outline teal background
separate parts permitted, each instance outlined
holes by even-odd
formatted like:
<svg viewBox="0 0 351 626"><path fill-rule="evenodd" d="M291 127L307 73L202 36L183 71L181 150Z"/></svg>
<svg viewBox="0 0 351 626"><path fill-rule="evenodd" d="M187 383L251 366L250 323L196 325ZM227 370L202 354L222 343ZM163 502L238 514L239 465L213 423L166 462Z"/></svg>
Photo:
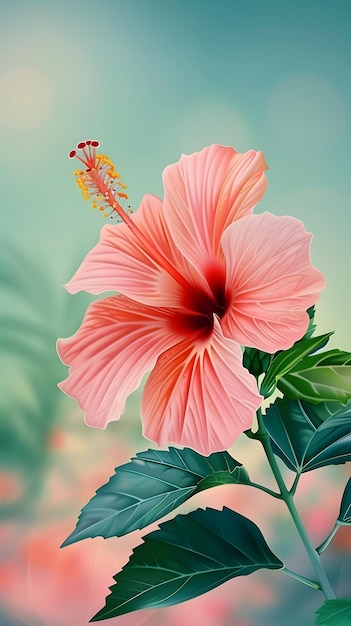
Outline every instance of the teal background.
<svg viewBox="0 0 351 626"><path fill-rule="evenodd" d="M68 603L68 590L60 586L70 567L54 583L59 598L48 592L45 611L41 610L39 567L61 570L57 559L88 559L81 571L89 572L93 541L84 543L76 557L58 556L57 547L73 526L80 508L117 465L150 444L141 439L137 394L131 399L124 419L102 432L86 428L76 404L55 390L57 381L65 377L65 369L58 361L55 350L56 337L69 335L78 327L89 298L83 294L69 297L62 287L98 238L103 221L81 198L71 173L75 166L66 156L79 140L99 138L103 152L111 157L126 184L134 210L145 192L162 195L162 169L180 157L212 143L222 143L243 151L251 148L263 151L270 169L268 191L257 209L297 216L313 234L312 261L326 275L327 287L316 307L319 332L336 331L329 345L351 350L349 257L350 215L351 3L347 0L261 0L129 0L13 2L0 5L0 178L1 182L0 311L1 370L0 385L0 487L3 545L0 574L5 582L0 617L7 626L83 626L100 607L113 573L123 565L136 538L127 545L125 558L116 566L111 550L98 543L98 550L107 550L109 566L94 567L95 576L106 574L97 600L90 590L92 600L85 614L82 608L87 593L83 577L75 576L77 588ZM213 623L232 624L234 607L237 626L279 623L285 593L301 589L292 580L279 588L276 575L258 574L244 582L243 595L250 607L238 607L232 593L241 588L235 580L208 597L207 624L216 599ZM182 614L173 609L131 616L115 624L173 624L192 611L192 624L206 623L199 609L205 601L203 597L198 604L186 604ZM330 503L330 520L335 518L347 468L329 472L323 499ZM316 534L325 509L318 507L318 484L308 478L303 504ZM270 537L273 523L284 529L284 522L270 520L265 503L259 513L239 488L243 514L251 514ZM47 533L50 551L39 566L33 544ZM242 442L237 457L259 472L259 461ZM233 498L220 489L216 506L228 503ZM345 545L341 544L334 563L342 561ZM65 603L68 614L59 613ZM326 516L326 534L331 522ZM283 612L286 626L290 615Z"/></svg>

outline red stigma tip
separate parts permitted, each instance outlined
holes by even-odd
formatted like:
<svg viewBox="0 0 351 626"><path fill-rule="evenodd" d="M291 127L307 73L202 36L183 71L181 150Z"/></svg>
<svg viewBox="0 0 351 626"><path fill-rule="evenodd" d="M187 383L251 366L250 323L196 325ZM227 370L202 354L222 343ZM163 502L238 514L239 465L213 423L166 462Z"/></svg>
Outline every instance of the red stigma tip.
<svg viewBox="0 0 351 626"><path fill-rule="evenodd" d="M75 150L71 150L69 153L69 158L74 158L76 156L76 152Z"/></svg>
<svg viewBox="0 0 351 626"><path fill-rule="evenodd" d="M86 147L86 142L81 142L77 144L77 149L82 149Z"/></svg>
<svg viewBox="0 0 351 626"><path fill-rule="evenodd" d="M86 142L85 142L88 147L91 143L91 140L86 140Z"/></svg>
<svg viewBox="0 0 351 626"><path fill-rule="evenodd" d="M91 140L91 145L94 147L99 147L100 144L99 141L93 140L92 142Z"/></svg>

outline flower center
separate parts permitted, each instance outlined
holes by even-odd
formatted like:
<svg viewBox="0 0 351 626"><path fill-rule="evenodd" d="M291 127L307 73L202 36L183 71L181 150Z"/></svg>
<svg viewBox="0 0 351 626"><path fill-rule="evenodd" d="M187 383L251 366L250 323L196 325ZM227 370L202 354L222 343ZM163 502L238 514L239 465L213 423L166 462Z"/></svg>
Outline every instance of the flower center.
<svg viewBox="0 0 351 626"><path fill-rule="evenodd" d="M205 276L209 289L208 291L193 287L184 294L182 304L186 312L177 313L172 321L172 326L175 331L179 333L189 333L199 331L204 331L205 335L211 332L213 327L214 315L218 316L220 319L225 315L228 305L229 297L225 287L225 266L216 260L205 270Z"/></svg>

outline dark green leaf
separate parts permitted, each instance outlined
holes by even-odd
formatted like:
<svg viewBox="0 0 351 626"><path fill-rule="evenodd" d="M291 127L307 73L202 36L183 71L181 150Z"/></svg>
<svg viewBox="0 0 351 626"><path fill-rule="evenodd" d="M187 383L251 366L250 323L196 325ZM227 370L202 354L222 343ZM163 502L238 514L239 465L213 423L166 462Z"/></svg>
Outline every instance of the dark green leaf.
<svg viewBox="0 0 351 626"><path fill-rule="evenodd" d="M351 401L345 406L337 402L323 403L312 405L308 402L292 400L288 398L282 399L278 398L268 409L264 418L265 426L272 440L274 453L280 457L290 469L299 473L309 471L316 468L332 464L340 464L351 460Z"/></svg>
<svg viewBox="0 0 351 626"><path fill-rule="evenodd" d="M263 373L267 370L271 362L273 355L257 349L248 347L244 349L243 360L243 366L248 369L251 374L257 377Z"/></svg>
<svg viewBox="0 0 351 626"><path fill-rule="evenodd" d="M266 397L270 396L273 392L277 384L278 380L297 365L303 357L309 354L315 350L325 345L329 338L333 333L331 332L314 338L304 339L297 342L289 349L281 352L275 357L267 371L261 386L260 392Z"/></svg>
<svg viewBox="0 0 351 626"><path fill-rule="evenodd" d="M144 537L144 542L135 549L129 561L114 578L117 584L111 587L111 593L106 599L106 606L90 621L96 621L114 617L140 609L170 606L196 597L237 576L247 575L261 568L281 569L284 565L270 550L257 526L248 519L227 508L220 511L208 508L205 510L199 509L186 515L179 515L174 519L160 525L160 529Z"/></svg>
<svg viewBox="0 0 351 626"><path fill-rule="evenodd" d="M345 488L341 504L340 511L337 522L340 525L351 525L351 478L350 478Z"/></svg>
<svg viewBox="0 0 351 626"><path fill-rule="evenodd" d="M96 494L82 510L76 528L62 545L67 545L89 537L103 536L105 538L123 535L146 526L159 519L177 507L197 492L217 485L228 484L250 484L249 477L244 467L230 456L227 452L215 453L205 457L188 448L182 450L171 447L168 451L149 450L138 454L131 462L116 468L115 473L106 484L99 489Z"/></svg>
<svg viewBox="0 0 351 626"><path fill-rule="evenodd" d="M286 395L291 398L306 400L313 403L318 403L324 401L332 401L345 402L351 398L351 354L340 350L334 350L320 354L305 357L279 380L277 384L278 388Z"/></svg>
<svg viewBox="0 0 351 626"><path fill-rule="evenodd" d="M307 329L306 333L303 338L304 340L310 338L314 332L316 328L316 325L314 324L315 310L315 304L308 309L307 310L310 320L308 329Z"/></svg>
<svg viewBox="0 0 351 626"><path fill-rule="evenodd" d="M316 612L317 618L315 624L317 626L351 626L351 599L345 598L338 598L336 599L326 600L322 606Z"/></svg>

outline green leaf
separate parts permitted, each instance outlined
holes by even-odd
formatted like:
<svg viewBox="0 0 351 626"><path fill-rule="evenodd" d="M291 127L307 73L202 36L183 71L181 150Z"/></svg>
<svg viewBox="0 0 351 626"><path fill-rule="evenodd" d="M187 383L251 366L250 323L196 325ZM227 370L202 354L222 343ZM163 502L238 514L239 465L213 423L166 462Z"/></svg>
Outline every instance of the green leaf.
<svg viewBox="0 0 351 626"><path fill-rule="evenodd" d="M327 465L344 463L351 460L351 401L345 406L337 402L323 403L315 405L302 401L297 401L286 398L282 399L278 398L268 409L264 418L264 423L272 441L274 453L279 456L290 469L298 473L306 472Z"/></svg>
<svg viewBox="0 0 351 626"><path fill-rule="evenodd" d="M339 515L337 521L339 525L351 525L351 478L350 478L345 488L341 503Z"/></svg>
<svg viewBox="0 0 351 626"><path fill-rule="evenodd" d="M333 333L331 332L314 338L304 339L297 342L289 349L281 352L275 357L267 371L261 386L260 393L266 397L270 396L273 392L279 379L296 366L301 360L305 356L325 345Z"/></svg>
<svg viewBox="0 0 351 626"><path fill-rule="evenodd" d="M345 598L338 598L336 599L326 600L322 606L316 612L317 618L315 624L317 626L351 626L351 599Z"/></svg>
<svg viewBox="0 0 351 626"><path fill-rule="evenodd" d="M304 340L310 338L314 332L317 326L314 324L315 310L315 304L307 309L307 311L310 320L308 328L303 338Z"/></svg>
<svg viewBox="0 0 351 626"><path fill-rule="evenodd" d="M332 401L345 402L351 398L351 354L340 350L332 350L327 352L311 356L307 356L304 358L279 380L277 386L284 394L291 398L306 400L316 404L323 401Z"/></svg>
<svg viewBox="0 0 351 626"><path fill-rule="evenodd" d="M230 456L228 452L214 453L207 458L188 448L182 449L170 448L168 451L149 450L138 454L131 462L116 468L115 473L106 484L99 488L96 494L82 510L76 528L61 546L65 546L89 537L103 536L105 538L123 535L146 526L166 515L196 493L214 486L226 484L251 484L248 475L244 467Z"/></svg>
<svg viewBox="0 0 351 626"><path fill-rule="evenodd" d="M139 609L165 607L189 600L207 592L225 582L237 576L247 575L261 568L281 569L284 565L270 550L257 526L248 519L227 508L220 511L208 508L204 510L199 509L186 515L179 515L174 519L160 525L160 530L155 531L144 537L144 543L135 548L129 561L114 578L117 584L111 587L111 593L106 599L106 606L95 615L91 621L96 621L122 615Z"/></svg>
<svg viewBox="0 0 351 626"><path fill-rule="evenodd" d="M267 370L272 360L273 355L260 350L254 348L246 347L244 351L243 358L243 366L248 369L251 374L257 377L263 373Z"/></svg>

